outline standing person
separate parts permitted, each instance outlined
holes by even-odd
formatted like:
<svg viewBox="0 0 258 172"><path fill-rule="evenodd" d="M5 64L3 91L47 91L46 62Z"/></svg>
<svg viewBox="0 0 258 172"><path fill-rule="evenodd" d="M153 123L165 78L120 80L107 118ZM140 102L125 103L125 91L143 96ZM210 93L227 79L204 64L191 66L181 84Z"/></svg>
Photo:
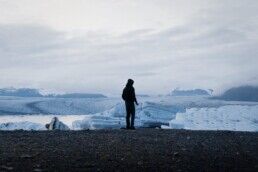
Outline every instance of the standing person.
<svg viewBox="0 0 258 172"><path fill-rule="evenodd" d="M135 113L135 106L134 104L135 102L137 106L138 104L135 94L135 90L133 86L134 82L132 79L128 79L128 81L125 88L124 89L122 95L123 100L125 101L126 111L126 129L135 129L134 125ZM130 118L131 116L131 120L130 122Z"/></svg>

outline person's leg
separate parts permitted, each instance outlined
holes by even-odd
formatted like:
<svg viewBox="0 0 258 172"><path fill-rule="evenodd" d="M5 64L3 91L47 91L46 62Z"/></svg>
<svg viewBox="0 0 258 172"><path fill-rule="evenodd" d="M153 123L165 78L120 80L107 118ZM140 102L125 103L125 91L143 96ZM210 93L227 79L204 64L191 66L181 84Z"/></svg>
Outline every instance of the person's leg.
<svg viewBox="0 0 258 172"><path fill-rule="evenodd" d="M132 103L131 108L131 126L129 126L133 129L134 129L134 125L135 115L135 108L134 103Z"/></svg>
<svg viewBox="0 0 258 172"><path fill-rule="evenodd" d="M130 127L130 108L128 102L125 102L126 108L126 128L129 129Z"/></svg>

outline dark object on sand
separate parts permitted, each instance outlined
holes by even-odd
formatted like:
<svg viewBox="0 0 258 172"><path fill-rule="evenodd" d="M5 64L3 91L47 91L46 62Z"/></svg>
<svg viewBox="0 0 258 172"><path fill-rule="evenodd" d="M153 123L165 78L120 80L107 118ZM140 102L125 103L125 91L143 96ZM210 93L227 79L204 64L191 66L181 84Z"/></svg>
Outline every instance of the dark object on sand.
<svg viewBox="0 0 258 172"><path fill-rule="evenodd" d="M49 129L50 124L47 124L45 125L46 129L50 130Z"/></svg>
<svg viewBox="0 0 258 172"><path fill-rule="evenodd" d="M45 127L49 130L69 130L69 127L62 122L60 121L59 120L57 117L56 117L52 118L52 119L50 123L45 125Z"/></svg>

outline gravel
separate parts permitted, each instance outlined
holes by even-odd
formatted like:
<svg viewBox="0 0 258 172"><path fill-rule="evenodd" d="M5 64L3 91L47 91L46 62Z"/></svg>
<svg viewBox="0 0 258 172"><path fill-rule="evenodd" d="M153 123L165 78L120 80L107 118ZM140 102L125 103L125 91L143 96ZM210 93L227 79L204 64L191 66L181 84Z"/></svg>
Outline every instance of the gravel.
<svg viewBox="0 0 258 172"><path fill-rule="evenodd" d="M144 171L242 171L258 171L258 132L209 131L172 130L152 129L138 129L136 130L95 130L73 131L0 131L0 171L33 171L37 172L46 171Z"/></svg>

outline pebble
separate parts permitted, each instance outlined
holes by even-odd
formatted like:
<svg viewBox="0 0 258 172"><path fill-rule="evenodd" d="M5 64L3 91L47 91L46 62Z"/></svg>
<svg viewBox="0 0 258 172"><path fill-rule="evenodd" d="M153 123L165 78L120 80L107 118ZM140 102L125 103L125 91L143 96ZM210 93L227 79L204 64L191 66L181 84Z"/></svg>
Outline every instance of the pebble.
<svg viewBox="0 0 258 172"><path fill-rule="evenodd" d="M24 141L20 133L14 130L12 133L0 131L0 140L5 139L6 141L1 144L0 160L0 171L12 172L20 168L24 163L33 172L48 171L55 169L65 169L65 171L79 170L84 171L103 171L108 168L111 171L122 171L125 169L131 170L154 171L177 171L177 169L184 171L195 169L199 166L200 171L225 171L229 169L243 168L247 171L257 171L258 167L257 160L257 152L258 134L254 132L239 132L227 134L223 131L198 131L176 130L165 130L159 131L152 129L138 129L134 134L130 131L112 130L103 131L101 130L87 132L81 131L66 132L62 133L52 132L39 132L36 134L27 133L31 135L28 139ZM9 145L19 145L28 143L28 147L22 146L11 146ZM243 135L242 139L236 140L238 135ZM27 140L31 140L36 144L31 144L31 141L27 142ZM219 162L222 162L219 166L214 166ZM104 161L99 161L102 156ZM225 156L228 157L224 163ZM72 162L71 166L66 164ZM60 161L53 161L55 158ZM21 138L21 142L16 139ZM57 153L52 152L57 149Z"/></svg>
<svg viewBox="0 0 258 172"><path fill-rule="evenodd" d="M15 168L8 166L3 165L2 164L1 169L9 171L11 171Z"/></svg>
<svg viewBox="0 0 258 172"><path fill-rule="evenodd" d="M23 158L32 158L32 156L27 154L24 154L19 157Z"/></svg>
<svg viewBox="0 0 258 172"><path fill-rule="evenodd" d="M177 153L176 151L174 154L175 157L178 157L179 155L178 151Z"/></svg>
<svg viewBox="0 0 258 172"><path fill-rule="evenodd" d="M140 161L136 164L141 165L144 163L141 161Z"/></svg>

